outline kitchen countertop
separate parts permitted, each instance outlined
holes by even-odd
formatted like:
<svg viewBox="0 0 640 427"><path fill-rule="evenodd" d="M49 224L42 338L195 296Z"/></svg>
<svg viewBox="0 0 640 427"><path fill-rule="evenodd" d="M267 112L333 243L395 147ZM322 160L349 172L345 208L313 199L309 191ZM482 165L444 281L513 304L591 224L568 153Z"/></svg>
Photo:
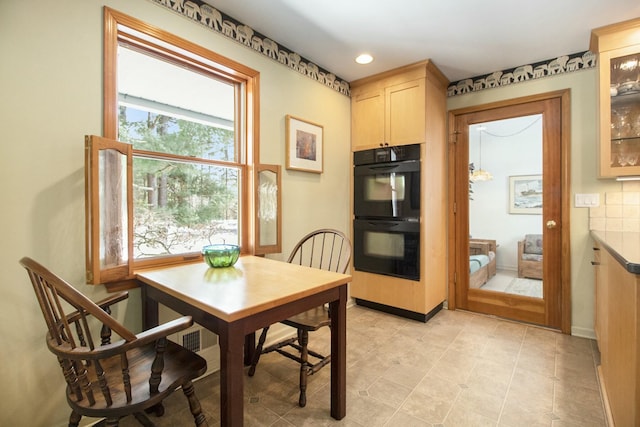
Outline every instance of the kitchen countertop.
<svg viewBox="0 0 640 427"><path fill-rule="evenodd" d="M599 231L591 230L591 236L607 250L619 262L623 265L628 272L635 274L640 274L640 233L636 232L623 232Z"/></svg>

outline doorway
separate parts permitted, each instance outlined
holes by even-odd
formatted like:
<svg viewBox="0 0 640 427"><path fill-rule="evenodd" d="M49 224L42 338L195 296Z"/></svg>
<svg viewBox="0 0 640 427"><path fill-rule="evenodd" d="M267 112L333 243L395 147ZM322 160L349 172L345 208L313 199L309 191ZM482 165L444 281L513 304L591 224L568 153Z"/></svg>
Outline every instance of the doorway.
<svg viewBox="0 0 640 427"><path fill-rule="evenodd" d="M449 309L463 309L541 325L570 333L569 186L569 90L544 94L451 111L449 115L450 148L449 165ZM518 242L538 253L524 258L536 259L541 262L519 263L522 257Z"/></svg>

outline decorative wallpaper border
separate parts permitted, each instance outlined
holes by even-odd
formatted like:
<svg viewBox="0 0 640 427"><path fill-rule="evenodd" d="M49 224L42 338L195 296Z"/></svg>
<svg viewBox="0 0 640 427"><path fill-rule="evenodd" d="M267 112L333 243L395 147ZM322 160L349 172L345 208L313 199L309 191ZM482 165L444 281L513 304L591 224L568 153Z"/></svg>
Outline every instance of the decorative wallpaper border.
<svg viewBox="0 0 640 427"><path fill-rule="evenodd" d="M262 34L201 0L150 0L210 29L284 65L346 96L350 96L350 87L348 82ZM450 84L446 95L450 97L497 87L502 87L533 79L537 79L568 72L572 72L595 67L596 63L596 55L588 50L551 59L461 80Z"/></svg>
<svg viewBox="0 0 640 427"><path fill-rule="evenodd" d="M231 17L216 9L212 6L200 0L149 0L155 3L165 7L198 23L207 27L212 30L260 53L316 81L345 95L350 97L350 87L348 82L336 76L327 70L317 65L289 49Z"/></svg>
<svg viewBox="0 0 640 427"><path fill-rule="evenodd" d="M448 86L447 95L450 97L497 87L502 87L533 79L537 79L568 72L572 72L595 67L596 63L596 56L593 52L585 51L548 60L534 63L500 71L496 71L488 74L453 82Z"/></svg>

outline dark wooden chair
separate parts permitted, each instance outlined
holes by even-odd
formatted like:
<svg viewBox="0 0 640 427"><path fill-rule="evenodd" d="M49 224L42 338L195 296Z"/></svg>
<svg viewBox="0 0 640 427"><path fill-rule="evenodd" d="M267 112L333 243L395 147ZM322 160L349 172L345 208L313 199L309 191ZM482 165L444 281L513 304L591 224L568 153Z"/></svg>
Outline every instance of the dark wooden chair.
<svg viewBox="0 0 640 427"><path fill-rule="evenodd" d="M132 415L144 426L154 426L143 411L154 412L159 416L165 412L161 401L180 386L187 398L196 426L207 426L199 401L195 395L192 380L204 374L206 370L206 361L198 355L168 340L167 336L189 327L193 322L190 317L183 317L138 334L133 334L110 315L112 305L127 298L127 292L115 294L97 303L93 302L68 283L32 259L24 257L19 262L27 270L48 328L46 342L50 351L56 355L67 384L66 393L68 403L72 410L68 426L78 426L82 416L104 418L104 426L117 426L121 417ZM121 338L111 343L112 332Z"/></svg>
<svg viewBox="0 0 640 427"><path fill-rule="evenodd" d="M323 327L331 325L328 309L324 306L320 306L287 319L280 322L297 330L296 336L263 348L269 327L263 329L259 338L254 357L248 372L248 376L253 376L261 355L275 351L299 363L300 367L300 382L299 407L305 407L306 400L307 377L315 373L330 362L330 355L325 356L308 348L309 332L315 331ZM350 263L352 248L349 240L341 231L329 229L321 229L312 232L302 238L293 249L287 262L342 273L346 272ZM287 346L296 349L295 353L286 350ZM317 361L313 364L309 360L310 355Z"/></svg>

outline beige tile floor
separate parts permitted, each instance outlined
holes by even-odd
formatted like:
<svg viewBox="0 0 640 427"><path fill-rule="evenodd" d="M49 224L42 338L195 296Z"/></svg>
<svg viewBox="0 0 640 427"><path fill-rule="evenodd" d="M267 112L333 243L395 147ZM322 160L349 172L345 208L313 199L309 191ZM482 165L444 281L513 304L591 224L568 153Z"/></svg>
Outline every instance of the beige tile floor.
<svg viewBox="0 0 640 427"><path fill-rule="evenodd" d="M425 324L357 306L348 309L347 392L347 416L339 422L329 416L329 368L309 378L308 405L304 409L297 406L297 371L295 362L274 353L262 357L254 378L245 377L245 426L323 426L327 425L407 427L418 426L507 426L511 427L564 426L606 426L596 375L597 348L594 341L565 335L540 328L461 311L442 311ZM196 389L210 426L219 425L218 406L219 392L218 377L216 373L196 382ZM193 426L184 395L179 391L166 400L166 416L152 419L159 426ZM329 349L329 330L312 333L310 341L315 349ZM137 425L134 419L121 421L122 426Z"/></svg>

